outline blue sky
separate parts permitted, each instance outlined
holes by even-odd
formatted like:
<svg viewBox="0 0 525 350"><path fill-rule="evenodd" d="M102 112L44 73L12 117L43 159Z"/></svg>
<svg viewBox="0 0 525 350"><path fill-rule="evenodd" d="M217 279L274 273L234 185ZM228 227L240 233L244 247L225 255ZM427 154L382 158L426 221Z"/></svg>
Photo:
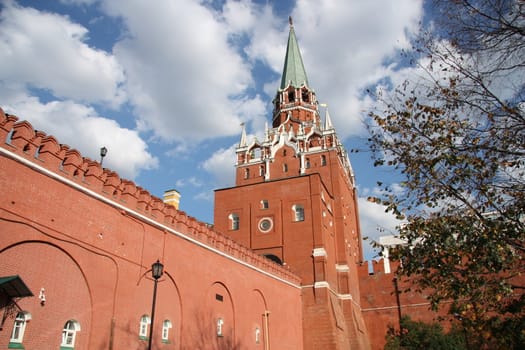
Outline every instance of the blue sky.
<svg viewBox="0 0 525 350"><path fill-rule="evenodd" d="M366 149L366 133L363 124L369 110L377 106L365 89L398 84L414 69L402 66L399 51L410 47L410 38L417 32L425 14L422 0L306 0L302 1L128 0L0 1L0 107L71 146L92 159L99 159L99 147L106 146L109 151L103 164L159 197L167 190L175 188L182 194L180 209L202 221L213 223L213 190L234 185L234 150L239 141L242 123L246 123L249 138L263 135L265 123L270 121L271 103L280 81L289 29L288 16L292 16L309 81L320 102L327 104L333 124L347 149ZM395 173L373 167L368 151L349 154L358 184L362 234L373 238L391 232L397 223L381 206L366 201L367 197L377 193L376 181L395 184L398 179ZM365 241L365 256L370 259L375 255Z"/></svg>

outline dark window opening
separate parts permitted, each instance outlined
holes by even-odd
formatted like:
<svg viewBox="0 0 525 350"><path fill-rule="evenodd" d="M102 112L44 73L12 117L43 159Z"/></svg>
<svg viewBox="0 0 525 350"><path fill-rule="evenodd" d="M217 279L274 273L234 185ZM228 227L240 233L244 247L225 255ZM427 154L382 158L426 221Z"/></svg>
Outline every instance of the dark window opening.
<svg viewBox="0 0 525 350"><path fill-rule="evenodd" d="M303 102L309 102L309 96L308 91L304 90L303 92L302 90L302 98Z"/></svg>
<svg viewBox="0 0 525 350"><path fill-rule="evenodd" d="M283 263L281 259L275 255L271 254L263 254L263 256L270 260L271 260L276 263L280 265L283 265Z"/></svg>
<svg viewBox="0 0 525 350"><path fill-rule="evenodd" d="M288 94L288 100L290 103L295 101L295 96L294 91L289 91Z"/></svg>

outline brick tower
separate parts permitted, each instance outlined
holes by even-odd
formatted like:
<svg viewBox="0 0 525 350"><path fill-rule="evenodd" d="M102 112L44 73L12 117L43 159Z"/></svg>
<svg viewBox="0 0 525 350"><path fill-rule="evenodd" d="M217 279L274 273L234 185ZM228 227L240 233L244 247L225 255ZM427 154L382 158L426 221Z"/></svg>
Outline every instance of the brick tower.
<svg viewBox="0 0 525 350"><path fill-rule="evenodd" d="M259 254L287 267L302 279L304 349L368 349L367 331L361 314L358 276L357 269L363 259L354 176L347 153L337 136L327 110L323 121L320 115L316 94L309 84L291 19L290 29L281 83L273 102L272 127L266 127L264 139L248 141L244 127L236 153L236 183L234 187L216 190L214 221L216 229L230 236Z"/></svg>

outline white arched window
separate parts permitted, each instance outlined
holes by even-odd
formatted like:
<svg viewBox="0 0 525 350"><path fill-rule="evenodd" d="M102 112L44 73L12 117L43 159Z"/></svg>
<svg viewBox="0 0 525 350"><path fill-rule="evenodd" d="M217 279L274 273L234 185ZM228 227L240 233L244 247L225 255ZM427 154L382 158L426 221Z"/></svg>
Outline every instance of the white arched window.
<svg viewBox="0 0 525 350"><path fill-rule="evenodd" d="M145 314L141 317L139 325L139 338L144 339L146 339L148 336L148 328L151 323L151 320L149 316Z"/></svg>
<svg viewBox="0 0 525 350"><path fill-rule="evenodd" d="M23 311L18 313L17 313L13 327L12 334L11 333L10 343L12 343L21 344L23 340L25 330L27 323L27 321L31 320L31 315L29 312Z"/></svg>
<svg viewBox="0 0 525 350"><path fill-rule="evenodd" d="M62 348L74 348L75 344L76 336L77 332L81 331L80 325L77 321L73 320L68 320L64 326L62 333L61 349Z"/></svg>
<svg viewBox="0 0 525 350"><path fill-rule="evenodd" d="M162 336L162 342L164 343L168 343L169 341L169 331L172 327L172 324L170 320L165 320L163 321Z"/></svg>
<svg viewBox="0 0 525 350"><path fill-rule="evenodd" d="M305 217L304 216L304 208L302 205L296 204L292 206L292 209L294 213L294 221L304 221Z"/></svg>
<svg viewBox="0 0 525 350"><path fill-rule="evenodd" d="M229 215L230 225L231 230L239 230L240 222L239 216L237 214L233 213Z"/></svg>

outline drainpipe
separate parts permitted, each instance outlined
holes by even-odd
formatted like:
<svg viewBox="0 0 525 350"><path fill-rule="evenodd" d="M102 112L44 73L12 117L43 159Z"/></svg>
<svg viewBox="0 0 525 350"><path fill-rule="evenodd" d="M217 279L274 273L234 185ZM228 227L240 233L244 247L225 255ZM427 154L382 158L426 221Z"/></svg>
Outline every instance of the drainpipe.
<svg viewBox="0 0 525 350"><path fill-rule="evenodd" d="M266 310L263 315L265 319L265 335L264 339L265 341L265 345L264 349L266 350L270 350L270 345L269 326L269 318L270 312Z"/></svg>

